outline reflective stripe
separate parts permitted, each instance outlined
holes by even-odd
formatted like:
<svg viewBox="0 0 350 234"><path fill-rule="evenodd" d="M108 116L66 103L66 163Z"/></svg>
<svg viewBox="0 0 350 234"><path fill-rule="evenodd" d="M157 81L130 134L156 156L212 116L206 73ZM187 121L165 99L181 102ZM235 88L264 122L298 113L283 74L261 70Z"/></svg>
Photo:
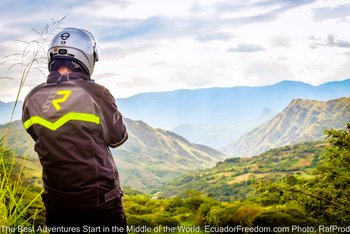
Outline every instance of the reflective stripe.
<svg viewBox="0 0 350 234"><path fill-rule="evenodd" d="M27 129L33 125L35 124L39 124L49 129L54 131L56 130L69 121L74 120L88 122L97 123L95 124L100 124L100 117L92 114L84 113L71 112L66 114L53 123L39 116L34 116L24 122L24 126L26 130Z"/></svg>

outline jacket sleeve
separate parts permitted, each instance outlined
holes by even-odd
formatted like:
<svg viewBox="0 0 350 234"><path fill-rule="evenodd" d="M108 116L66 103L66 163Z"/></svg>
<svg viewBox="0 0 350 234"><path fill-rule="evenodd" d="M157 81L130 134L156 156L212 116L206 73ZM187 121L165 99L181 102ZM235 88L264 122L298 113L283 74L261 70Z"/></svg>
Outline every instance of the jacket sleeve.
<svg viewBox="0 0 350 234"><path fill-rule="evenodd" d="M28 97L27 97L24 102L23 104L22 111L22 122L23 124L31 117L28 111L27 106L27 101ZM26 130L30 136L31 136L34 141L37 141L38 139L38 137L34 131L33 126L32 126L27 129Z"/></svg>
<svg viewBox="0 0 350 234"><path fill-rule="evenodd" d="M108 90L109 89L105 89L102 98L102 103L101 107L104 120L105 128L104 127L105 135L105 140L107 145L113 148L115 148L121 145L128 139L128 135L127 130L124 124L122 116L118 109L114 98Z"/></svg>

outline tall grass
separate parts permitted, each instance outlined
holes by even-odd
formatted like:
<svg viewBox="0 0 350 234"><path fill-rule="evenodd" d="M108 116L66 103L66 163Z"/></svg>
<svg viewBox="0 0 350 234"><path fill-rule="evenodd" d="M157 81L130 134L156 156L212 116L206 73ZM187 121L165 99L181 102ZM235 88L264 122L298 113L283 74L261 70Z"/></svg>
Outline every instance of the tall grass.
<svg viewBox="0 0 350 234"><path fill-rule="evenodd" d="M46 24L41 30L31 29L36 33L38 38L30 41L17 40L17 42L25 44L21 52L14 53L6 56L4 61L0 65L9 64L8 71L20 67L19 83L18 87L15 101L14 105L9 122L10 123L8 129L10 129L11 125L18 102L20 96L23 88L26 84L27 79L32 71L37 71L41 73L45 76L45 72L43 72L43 69L47 69L47 57L45 49L45 46L51 37L53 32L57 30L62 22L68 15L59 20L52 20L51 24ZM12 79L14 78L4 76L0 78L1 79ZM6 139L5 142L6 145Z"/></svg>
<svg viewBox="0 0 350 234"><path fill-rule="evenodd" d="M31 187L28 187L26 183L25 168L26 158L23 158L19 164L16 156L13 152L2 147L2 141L0 141L0 226L12 227L16 228L20 226L24 227L32 225L31 221L33 221L37 214L42 210L38 210L28 217L28 211L41 195L42 191L34 195L30 191ZM30 201L26 200L29 195L30 197Z"/></svg>
<svg viewBox="0 0 350 234"><path fill-rule="evenodd" d="M44 75L43 68L47 69L47 60L45 46L47 42L55 31L59 28L59 26L66 17L65 15L61 20L52 20L51 24L47 24L40 30L32 29L38 38L30 41L17 41L24 45L21 52L8 55L0 65L8 65L8 70L19 69L19 83L15 101L6 131L3 138L0 141L0 229L0 233L12 233L12 229L6 229L6 227L16 229L16 233L28 232L29 231L19 230L18 227L30 226L34 225L35 220L43 208L40 208L33 212L34 203L37 203L42 193L42 188L38 191L26 181L26 165L28 153L21 157L17 156L14 149L9 150L8 142L8 138L11 133L11 124L18 104L19 98L29 76L34 71L38 71ZM1 76L0 79L6 79L17 80L12 77Z"/></svg>

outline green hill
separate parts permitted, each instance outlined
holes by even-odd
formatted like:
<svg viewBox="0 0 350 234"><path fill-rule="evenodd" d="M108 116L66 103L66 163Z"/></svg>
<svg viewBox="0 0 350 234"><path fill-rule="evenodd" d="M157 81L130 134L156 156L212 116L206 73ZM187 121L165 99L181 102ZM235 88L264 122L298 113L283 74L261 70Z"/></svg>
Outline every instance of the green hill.
<svg viewBox="0 0 350 234"><path fill-rule="evenodd" d="M125 118L125 123L128 129L129 135L129 139L122 147L112 150L115 157L121 173L121 180L127 185L135 189L147 190L148 189L157 189L168 180L190 171L211 167L218 161L226 158L221 152L202 145L193 144L182 137L172 132L159 129L153 128L141 121L133 121Z"/></svg>
<svg viewBox="0 0 350 234"><path fill-rule="evenodd" d="M227 158L221 152L202 145L193 144L177 134L167 131L153 128L140 121L135 122L129 119L124 119L129 133L129 139L123 146L112 150L113 155L117 163L123 185L131 187L138 190L149 191L157 189L170 179L190 171L211 167L218 161ZM31 158L37 159L36 153L33 150L33 142L25 131L20 121L15 121L11 127L8 141L9 147L15 150L19 155L25 152L29 152ZM0 136L6 134L8 125L2 125L0 128Z"/></svg>
<svg viewBox="0 0 350 234"><path fill-rule="evenodd" d="M251 179L268 178L273 180L284 175L292 175L305 178L312 177L312 170L315 168L324 149L328 143L322 142L310 142L300 144L293 146L286 146L281 148L273 149L257 156L244 158L231 158L217 163L215 167L208 169L190 173L184 176L177 178L171 182L162 191L162 195L167 196L181 195L188 190L197 190L213 196L214 198L226 201L239 199L243 200L254 195L254 190L251 185Z"/></svg>
<svg viewBox="0 0 350 234"><path fill-rule="evenodd" d="M233 157L240 157L257 155L267 150L274 148L301 143L302 142L325 139L323 133L325 129L333 128L338 129L344 128L344 123L348 122L350 118L350 98L340 98L324 102L319 101L296 99L291 102L286 108L272 119L261 126L243 135L236 141L223 148L224 153Z"/></svg>
<svg viewBox="0 0 350 234"><path fill-rule="evenodd" d="M21 121L15 121L10 124L0 125L0 138L4 137L5 136L7 137L7 141L9 148L17 154L20 155L28 155L28 157L32 159L36 159L37 158L36 154L34 150L34 142L30 137L25 131L23 125Z"/></svg>
<svg viewBox="0 0 350 234"><path fill-rule="evenodd" d="M141 194L127 189L123 200L128 225L145 227L154 232L159 232L160 227L167 227L168 232L180 233L235 232L233 231L219 231L224 227L234 227L284 227L285 233L296 232L293 227L325 227L349 227L349 181L350 123L347 131L327 130L328 142L314 142L274 149L255 157L247 158L233 158L217 163L214 168L200 171L178 179L172 185L168 191L169 198L147 194ZM30 179L35 176L21 164L26 162L25 166L29 165L23 156L16 156L9 150L3 147L0 140L0 205L0 223L5 227L16 227L23 224L23 219L28 227L44 226L43 205L40 201L41 186L30 187L37 182ZM257 181L251 187L251 178L264 178ZM323 231L321 232L343 233L342 229L338 229L342 231ZM7 218L16 212L14 219ZM183 193L181 197L175 196ZM135 230L130 232L143 232Z"/></svg>

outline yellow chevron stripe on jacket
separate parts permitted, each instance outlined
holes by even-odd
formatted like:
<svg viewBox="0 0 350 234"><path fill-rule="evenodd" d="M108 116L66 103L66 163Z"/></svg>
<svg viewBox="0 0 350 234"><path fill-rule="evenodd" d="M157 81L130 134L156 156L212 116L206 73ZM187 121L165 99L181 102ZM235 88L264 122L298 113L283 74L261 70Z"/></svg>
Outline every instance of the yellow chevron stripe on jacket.
<svg viewBox="0 0 350 234"><path fill-rule="evenodd" d="M97 123L95 124L100 124L100 117L92 114L84 113L71 112L64 115L56 121L55 122L51 122L39 116L34 116L25 121L24 124L25 129L27 129L32 126L32 125L37 124L41 125L49 129L54 131L56 130L68 122L72 120L88 122Z"/></svg>

